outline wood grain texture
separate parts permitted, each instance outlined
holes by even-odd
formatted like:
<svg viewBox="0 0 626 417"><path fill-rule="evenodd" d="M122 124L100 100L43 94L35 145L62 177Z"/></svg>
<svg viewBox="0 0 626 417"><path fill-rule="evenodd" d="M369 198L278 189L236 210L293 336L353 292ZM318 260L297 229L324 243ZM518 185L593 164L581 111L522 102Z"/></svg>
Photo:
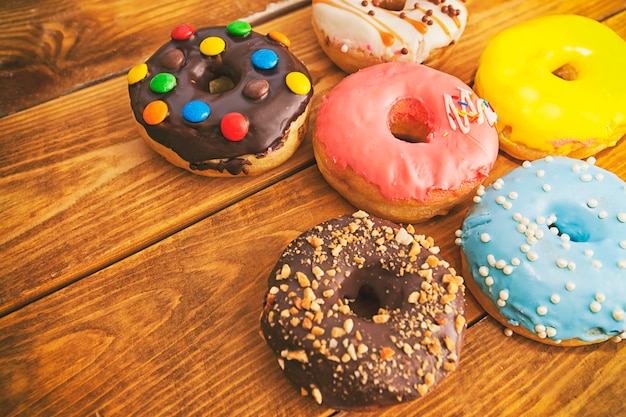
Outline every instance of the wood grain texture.
<svg viewBox="0 0 626 417"><path fill-rule="evenodd" d="M167 38L172 28L181 23L189 23L197 27L220 25L252 15L257 20L263 20L263 11L283 7L290 11L290 4L307 3L301 0L208 1L184 0L173 3L160 0L113 0L106 2L96 2L77 0L27 0L0 2L0 14L3 23L0 27L0 106L0 116L20 110L79 89L98 81L117 75L151 55Z"/></svg>

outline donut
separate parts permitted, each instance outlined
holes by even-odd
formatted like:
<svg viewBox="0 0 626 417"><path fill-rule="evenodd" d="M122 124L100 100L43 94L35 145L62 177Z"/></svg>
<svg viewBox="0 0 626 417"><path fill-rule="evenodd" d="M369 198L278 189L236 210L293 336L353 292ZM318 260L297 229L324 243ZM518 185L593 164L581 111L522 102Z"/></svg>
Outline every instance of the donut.
<svg viewBox="0 0 626 417"><path fill-rule="evenodd" d="M623 73L626 66L626 41L606 26L594 20L579 15L554 15L531 20L504 30L492 38L480 57L474 84L475 91L490 102L498 112L498 128L500 139L500 148L509 155L522 161L539 159L548 156L565 156L584 159L616 144L626 133L626 78Z"/></svg>
<svg viewBox="0 0 626 417"><path fill-rule="evenodd" d="M443 61L449 54L453 45L459 40L465 28L467 20L467 10L462 0L412 0L408 1L388 0L363 1L359 0L312 0L312 25L318 41L323 50L330 59L345 72L350 73L371 65L387 62L402 62L423 63L434 66Z"/></svg>
<svg viewBox="0 0 626 417"><path fill-rule="evenodd" d="M140 132L148 145L174 165L200 175L214 177L228 177L263 173L285 162L298 148L308 127L309 106L313 92L311 78L304 64L289 51L290 40L279 32L270 32L265 36L253 31L248 23L236 20L225 26L208 27L197 30L188 24L176 26L171 33L171 40L160 48L146 61L133 67L127 75L131 107Z"/></svg>
<svg viewBox="0 0 626 417"><path fill-rule="evenodd" d="M498 155L498 137L495 125L497 115L486 101L476 96L471 88L455 77L420 64L404 63L385 63L369 67L346 77L323 99L318 111L313 139L314 153L320 170L327 182L355 206L376 216L399 222L416 223L446 212L465 198L469 199L483 179L488 175Z"/></svg>
<svg viewBox="0 0 626 417"><path fill-rule="evenodd" d="M614 174L594 165L593 157L586 161L565 157L549 157L531 163L527 161L486 188L479 190L458 234L457 242L461 248L467 286L487 312L512 331L537 341L552 345L575 346L600 342L613 338L619 339L626 329L626 184Z"/></svg>
<svg viewBox="0 0 626 417"><path fill-rule="evenodd" d="M404 227L359 211L351 215L343 215L322 223L305 232L290 243L280 257L269 278L261 316L261 334L275 355L286 377L306 396L327 407L346 410L372 410L419 398L432 391L445 377L458 368L466 322L463 278L444 260L437 256L439 250L432 238L416 234L412 226Z"/></svg>

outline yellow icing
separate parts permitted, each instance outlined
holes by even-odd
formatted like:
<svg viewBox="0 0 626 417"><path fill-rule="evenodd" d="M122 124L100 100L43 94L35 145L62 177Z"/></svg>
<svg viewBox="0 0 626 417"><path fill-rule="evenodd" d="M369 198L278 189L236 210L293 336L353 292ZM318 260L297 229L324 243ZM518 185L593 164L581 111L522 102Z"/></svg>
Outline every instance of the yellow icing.
<svg viewBox="0 0 626 417"><path fill-rule="evenodd" d="M499 135L504 147L516 143L550 154L566 155L582 147L614 146L626 132L626 41L605 25L581 16L571 15L557 15L535 19L502 31L493 38L480 58L474 86L479 95L489 101L498 114L498 129L500 133L509 125L506 135ZM563 66L573 67L577 74L574 80L566 80L552 73Z"/></svg>

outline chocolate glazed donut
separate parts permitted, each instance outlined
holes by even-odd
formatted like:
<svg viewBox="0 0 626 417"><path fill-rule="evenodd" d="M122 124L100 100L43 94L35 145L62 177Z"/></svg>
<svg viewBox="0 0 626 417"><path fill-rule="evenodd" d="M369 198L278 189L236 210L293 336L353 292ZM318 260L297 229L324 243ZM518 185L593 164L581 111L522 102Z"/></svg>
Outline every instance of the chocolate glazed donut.
<svg viewBox="0 0 626 417"><path fill-rule="evenodd" d="M438 250L431 238L415 234L412 226L403 227L368 215L361 211L351 215L342 216L316 226L291 242L282 255L269 279L261 320L262 335L275 354L287 378L306 395L312 396L318 403L333 408L351 410L366 410L396 404L423 396L458 366L465 324L464 281L448 263L437 256Z"/></svg>
<svg viewBox="0 0 626 417"><path fill-rule="evenodd" d="M172 39L144 63L136 66L128 73L129 91L132 110L146 140L154 149L176 165L202 175L213 176L222 174L231 175L252 173L255 163L271 157L287 145L288 134L292 133L297 144L290 144L290 154L279 159L276 164L282 162L296 150L306 128L308 106L313 93L310 76L306 68L288 49L289 39L277 32L271 32L266 36L254 32L246 22L236 21L226 26L210 27L197 30L188 25L180 25L172 31Z"/></svg>

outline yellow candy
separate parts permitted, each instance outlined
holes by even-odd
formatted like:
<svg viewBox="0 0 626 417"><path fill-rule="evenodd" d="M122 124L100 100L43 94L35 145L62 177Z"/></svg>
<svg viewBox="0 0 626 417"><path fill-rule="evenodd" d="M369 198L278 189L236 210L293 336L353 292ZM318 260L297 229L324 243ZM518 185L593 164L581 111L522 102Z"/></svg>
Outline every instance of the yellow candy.
<svg viewBox="0 0 626 417"><path fill-rule="evenodd" d="M293 93L301 95L305 95L309 93L311 89L311 83L308 77L304 74L300 72L289 72L286 77L286 83L288 87Z"/></svg>
<svg viewBox="0 0 626 417"><path fill-rule="evenodd" d="M214 56L218 55L224 51L226 45L224 39L217 37L208 37L201 42L199 48L201 53L207 56Z"/></svg>
<svg viewBox="0 0 626 417"><path fill-rule="evenodd" d="M574 15L556 15L531 20L504 30L493 37L480 58L474 85L477 94L488 101L497 113L501 149L517 158L524 158L518 149L520 145L535 152L536 157L544 155L567 155L583 158L615 144L626 132L626 41L606 26L592 19Z"/></svg>
<svg viewBox="0 0 626 417"><path fill-rule="evenodd" d="M143 112L143 118L145 123L151 125L155 125L161 123L167 116L169 111L166 103L160 100L155 100L157 101L150 102L145 108Z"/></svg>
<svg viewBox="0 0 626 417"><path fill-rule="evenodd" d="M146 63L142 63L137 65L130 69L127 75L127 80L129 85L137 83L145 78L148 72L148 67Z"/></svg>

